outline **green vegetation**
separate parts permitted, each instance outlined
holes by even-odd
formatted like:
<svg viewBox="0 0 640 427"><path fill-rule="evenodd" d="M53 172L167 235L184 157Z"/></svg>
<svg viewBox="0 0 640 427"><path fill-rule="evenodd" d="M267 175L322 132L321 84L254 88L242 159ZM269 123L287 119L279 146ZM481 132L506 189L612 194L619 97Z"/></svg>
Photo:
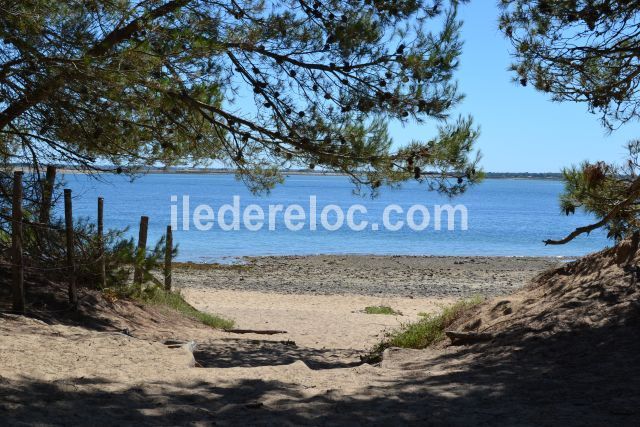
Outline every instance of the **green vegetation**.
<svg viewBox="0 0 640 427"><path fill-rule="evenodd" d="M166 307L170 308L186 316L196 320L208 326L219 329L228 329L233 328L234 324L232 320L227 319L211 314L199 311L184 300L179 291L166 291L159 287L149 287L142 295L140 299L145 302L154 305Z"/></svg>
<svg viewBox="0 0 640 427"><path fill-rule="evenodd" d="M59 197L59 184L48 184L41 167L54 164L80 170L124 174L134 177L152 167L219 166L232 170L254 192L268 191L283 180L288 169L318 170L349 175L356 188L375 195L380 187L415 179L429 189L455 196L483 178L475 145L479 132L471 117L451 117L462 99L455 77L462 49L459 1L364 1L303 2L248 0L229 5L208 0L130 1L35 0L13 3L0 16L0 258L10 248L13 169L29 169L23 178L23 205L25 224L35 223ZM144 283L133 294L158 283L151 273L162 268L164 240L145 253L121 231L106 232L104 255L93 225L77 220L74 247L78 286L127 293L132 270L137 266ZM31 269L42 268L51 280L65 280L66 241L62 222L54 217L45 220L57 230L49 232L38 223L25 232L23 251ZM434 123L432 135L400 145L394 144L387 127L390 122L405 123ZM102 268L97 259L106 260L106 284L100 283ZM239 100L237 93L250 93L254 96ZM53 203L42 203L52 193Z"/></svg>
<svg viewBox="0 0 640 427"><path fill-rule="evenodd" d="M381 305L379 306L369 306L365 307L365 310L364 310L366 314L372 314L393 315L401 315L403 314L399 311L394 310L392 307L388 306Z"/></svg>
<svg viewBox="0 0 640 427"><path fill-rule="evenodd" d="M469 117L450 117L462 99L455 77L461 51L459 1L361 1L304 2L249 0L229 4L207 0L133 1L35 0L11 3L10 12L0 14L0 165L45 165L53 161L92 170L106 170L133 174L151 166L207 166L215 162L234 171L254 191L268 190L284 179L282 171L291 168L327 170L351 175L355 185L374 191L381 186L416 178L431 189L456 194L481 178L474 147L479 132ZM391 141L387 125L391 122L434 122L436 132L400 147ZM238 97L237 93L251 93L252 97Z"/></svg>
<svg viewBox="0 0 640 427"><path fill-rule="evenodd" d="M513 45L515 62L512 67L515 79L523 86L530 84L540 91L550 94L554 101L580 102L586 104L591 112L599 114L603 125L612 132L622 125L640 119L640 57L637 52L640 41L640 24L636 18L640 12L640 3L626 1L502 0L501 7L500 28ZM618 240L640 231L640 208L637 201L640 196L640 141L630 141L627 146L628 158L620 165L597 162L587 162L564 169L565 191L561 198L561 210L568 215L582 209L594 215L599 221L578 228L563 238L545 240L546 244L563 244L603 226L611 238Z"/></svg>
<svg viewBox="0 0 640 427"><path fill-rule="evenodd" d="M389 332L383 341L374 347L370 353L362 358L364 362L371 363L376 363L380 361L382 353L386 348L395 347L418 349L424 348L443 340L445 336L444 331L469 310L479 304L484 300L480 297L474 297L474 298L463 300L443 309L439 314L433 315L421 313L422 318L416 322L405 324L395 331Z"/></svg>

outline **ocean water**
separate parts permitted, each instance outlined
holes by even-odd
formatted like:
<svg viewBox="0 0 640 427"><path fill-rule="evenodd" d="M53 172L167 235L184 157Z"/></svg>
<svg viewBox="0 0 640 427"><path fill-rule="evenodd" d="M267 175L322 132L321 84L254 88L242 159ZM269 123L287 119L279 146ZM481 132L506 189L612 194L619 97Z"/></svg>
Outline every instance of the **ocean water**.
<svg viewBox="0 0 640 427"><path fill-rule="evenodd" d="M495 179L487 180L461 196L451 199L436 194L413 182L405 184L399 189L384 188L379 197L372 199L354 195L352 185L346 177L293 175L267 196L253 196L233 175L153 174L136 179L133 183L121 176L108 176L99 180L83 175L69 175L62 177L65 183L74 193L74 216L94 219L96 215L96 198L101 195L105 200L105 228L129 228L129 234L136 237L140 215L150 216L149 245L153 244L165 231L171 220L171 207L176 205L178 225L182 226L183 196L189 196L191 215L196 205L209 204L216 213L222 204L232 204L234 195L240 197L240 212L250 204L257 204L265 210L265 225L260 231L250 231L241 224L240 230L223 231L214 220L212 229L205 231L197 230L191 221L189 231L180 229L174 232L174 241L179 247L178 259L205 262L221 261L243 256L264 255L343 254L467 255L524 256L577 256L598 250L611 244L601 230L562 246L545 246L542 239L562 237L577 227L594 219L580 212L572 216L565 216L559 212L558 199L563 184L559 181ZM388 230L382 225L383 211L389 204L398 204L405 212L414 204L424 205L432 216L429 226L420 232L406 226L397 231ZM362 204L368 212L355 215L356 221L367 220L370 224L362 231L353 231L346 225L335 231L324 230L319 218L321 210L330 203L341 207L345 213L352 204ZM274 214L274 230L269 230L267 217L269 204L300 205L306 210L307 219L301 231L291 231L285 226L282 212ZM447 230L447 216L443 216L441 231L433 228L436 204L462 204L467 208L468 230L463 230L459 212L455 217L454 230ZM309 196L317 197L317 231L309 230ZM392 214L391 221L406 220L406 215ZM336 221L336 213L328 214L329 224ZM414 215L416 223L421 223L422 213ZM228 213L225 219L231 223L232 215ZM379 226L377 231L372 230L374 223ZM177 202L172 202L171 196L176 196Z"/></svg>

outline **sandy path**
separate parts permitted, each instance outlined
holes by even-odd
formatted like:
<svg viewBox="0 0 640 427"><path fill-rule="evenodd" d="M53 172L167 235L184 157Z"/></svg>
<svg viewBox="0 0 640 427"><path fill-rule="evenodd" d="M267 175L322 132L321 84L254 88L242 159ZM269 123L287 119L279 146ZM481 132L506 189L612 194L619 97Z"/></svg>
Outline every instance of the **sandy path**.
<svg viewBox="0 0 640 427"><path fill-rule="evenodd" d="M347 350L366 350L379 341L384 331L418 319L421 312L435 312L442 306L454 302L453 298L414 298L361 296L355 295L295 295L248 291L210 290L186 288L182 291L187 300L200 310L214 312L236 321L238 328L263 330L268 329L288 331L286 334L275 335L274 339L295 341L296 344L312 348L329 348ZM365 306L387 305L399 311L402 315L364 314Z"/></svg>
<svg viewBox="0 0 640 427"><path fill-rule="evenodd" d="M173 280L194 306L236 319L239 328L284 329L288 334L270 336L233 334L200 328L192 329L175 325L174 337L199 342L195 357L203 368L188 368L192 356L181 349L171 349L156 341L59 325L49 325L23 318L0 317L0 418L16 424L169 425L292 425L309 424L336 425L445 423L450 425L487 424L521 424L523 420L535 420L546 403L518 407L529 398L525 395L509 408L503 409L514 389L502 396L490 378L505 374L500 360L493 364L494 372L479 364L472 385L461 372L467 362L452 366L444 356L429 360L427 352L418 353L411 369L391 365L377 367L359 364L359 355L378 340L385 330L417 318L419 312L437 310L439 305L469 294L503 295L541 270L558 261L540 258L531 259L384 257L290 257L285 259L258 258L241 268L186 268L177 270ZM385 304L403 312L402 316L372 315L361 313L365 306ZM510 381L516 385L527 375L536 381L541 368L517 373ZM469 401L472 392L483 397ZM487 401L492 394L499 398Z"/></svg>
<svg viewBox="0 0 640 427"><path fill-rule="evenodd" d="M235 320L239 329L284 330L286 334L270 336L248 335L243 337L261 341L294 341L298 348L328 350L326 354L315 354L315 358L299 349L297 359L310 363L335 357L350 363L357 361L362 353L380 341L385 332L418 319L418 313L433 313L463 297L479 295L486 297L507 294L544 269L559 264L558 258L366 256L323 255L319 256L260 257L247 259L244 265L181 265L174 271L174 284L181 289L188 301L201 310L216 313ZM374 315L363 313L366 306L388 305L403 315ZM275 349L252 349L261 365L269 361L277 363L276 358L264 354ZM232 340L224 352L215 350L217 357L230 361L234 346L243 345ZM282 363L292 362L297 355L281 351Z"/></svg>

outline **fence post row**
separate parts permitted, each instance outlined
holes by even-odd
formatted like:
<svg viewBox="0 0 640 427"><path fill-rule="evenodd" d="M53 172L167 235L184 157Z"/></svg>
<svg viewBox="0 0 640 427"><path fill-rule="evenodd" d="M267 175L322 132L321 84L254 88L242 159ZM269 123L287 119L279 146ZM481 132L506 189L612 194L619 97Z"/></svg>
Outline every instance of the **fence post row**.
<svg viewBox="0 0 640 427"><path fill-rule="evenodd" d="M100 283L102 289L106 288L106 265L104 243L104 201L103 197L99 197L98 200L97 224L98 242L99 247L98 249L100 276Z"/></svg>
<svg viewBox="0 0 640 427"><path fill-rule="evenodd" d="M23 171L14 171L12 209L12 277L13 311L19 314L23 314L25 310L23 246L23 212L22 208L23 194ZM72 197L72 189L64 189L64 208L66 239L66 264L68 271L68 293L69 301L72 306L77 307L78 302L77 285L77 274L74 256L74 239ZM134 274L134 283L141 287L143 280L143 271L141 263L144 259L146 252L149 216L141 216ZM106 269L104 239L104 197L98 197L97 231L100 271L100 281L102 288L106 287ZM56 167L48 166L47 171L46 182L44 183L42 202L39 218L41 224L48 224L50 220L50 212L56 173ZM172 228L167 225L165 258L164 263L164 285L166 290L171 290L172 284L172 259L173 245Z"/></svg>
<svg viewBox="0 0 640 427"><path fill-rule="evenodd" d="M69 274L68 283L68 289L69 301L72 306L77 306L78 300L76 285L76 274L74 260L74 233L73 226L72 203L72 191L69 189L64 189L65 224L66 231L67 265Z"/></svg>
<svg viewBox="0 0 640 427"><path fill-rule="evenodd" d="M134 283L140 287L142 286L143 278L143 272L141 262L144 262L144 258L146 254L147 237L148 227L149 218L146 216L142 216L140 222L140 223L137 252L136 256L136 260L134 272Z"/></svg>
<svg viewBox="0 0 640 427"><path fill-rule="evenodd" d="M56 175L56 167L49 165L46 170L46 176L44 184L43 182L42 194L42 198L39 215L39 222L42 224L50 224L50 214L55 183Z"/></svg>
<svg viewBox="0 0 640 427"><path fill-rule="evenodd" d="M164 273L164 282L165 290L170 291L172 286L172 256L173 246L172 229L170 225L166 228L166 243Z"/></svg>
<svg viewBox="0 0 640 427"><path fill-rule="evenodd" d="M22 202L23 196L22 185L23 171L14 171L14 177L13 188L12 211L12 290L13 302L12 307L13 311L19 314L23 314L25 310L24 277L24 268L22 242L23 235L22 230L23 213L22 212Z"/></svg>

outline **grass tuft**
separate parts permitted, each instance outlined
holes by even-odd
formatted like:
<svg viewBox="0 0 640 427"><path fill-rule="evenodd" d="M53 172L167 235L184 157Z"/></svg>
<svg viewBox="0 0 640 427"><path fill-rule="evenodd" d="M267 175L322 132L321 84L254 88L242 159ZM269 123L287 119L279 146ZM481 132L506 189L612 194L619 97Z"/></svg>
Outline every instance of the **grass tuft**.
<svg viewBox="0 0 640 427"><path fill-rule="evenodd" d="M145 291L142 300L150 304L168 307L186 316L196 320L210 327L218 329L230 329L234 327L234 321L211 314L199 311L184 300L179 291L166 291L159 287L154 287Z"/></svg>
<svg viewBox="0 0 640 427"><path fill-rule="evenodd" d="M373 348L370 353L362 357L362 360L367 363L377 363L381 361L382 353L386 348L393 347L397 347L417 349L422 349L441 341L445 338L445 330L464 315L468 310L479 304L484 300L480 297L475 297L470 299L462 300L448 307L444 307L441 313L435 315L425 314L421 313L422 318L416 322L403 325L398 329L387 334L384 340Z"/></svg>
<svg viewBox="0 0 640 427"><path fill-rule="evenodd" d="M392 308L393 307L380 305L381 306L366 306L364 312L367 314L372 314L393 315L401 315L403 314L399 311L395 310Z"/></svg>

